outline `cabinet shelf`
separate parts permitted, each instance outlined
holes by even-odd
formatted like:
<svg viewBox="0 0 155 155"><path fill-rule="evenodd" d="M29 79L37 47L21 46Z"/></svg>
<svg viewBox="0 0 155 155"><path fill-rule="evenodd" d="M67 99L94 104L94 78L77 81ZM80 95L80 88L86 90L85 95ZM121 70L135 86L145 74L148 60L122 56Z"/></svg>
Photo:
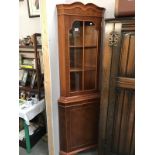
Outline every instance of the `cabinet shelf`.
<svg viewBox="0 0 155 155"><path fill-rule="evenodd" d="M25 91L38 92L38 89L36 88L33 89L29 87L21 86L20 85L19 89Z"/></svg>
<svg viewBox="0 0 155 155"><path fill-rule="evenodd" d="M36 130L33 135L30 136L30 140L31 146L32 147L46 134L46 128L44 127L40 127L37 129ZM19 140L19 145L24 148L26 148L26 140L25 139L21 140L23 141Z"/></svg>
<svg viewBox="0 0 155 155"><path fill-rule="evenodd" d="M79 46L73 45L68 46L71 48L83 48L83 45L77 45Z"/></svg>
<svg viewBox="0 0 155 155"><path fill-rule="evenodd" d="M34 50L34 46L19 46L19 52L22 53L34 53L35 51ZM37 45L37 50L39 53L42 49L42 45Z"/></svg>
<svg viewBox="0 0 155 155"><path fill-rule="evenodd" d="M84 48L82 47L87 48L97 48L97 46L95 45L90 45L82 46L84 45L77 46L71 45L68 47L73 48Z"/></svg>
<svg viewBox="0 0 155 155"><path fill-rule="evenodd" d="M86 46L88 45L84 46L84 48L97 48L97 46L95 45L90 46L92 45L90 45Z"/></svg>
<svg viewBox="0 0 155 155"><path fill-rule="evenodd" d="M25 94L25 96L31 96L31 93L37 95L39 100L44 96L44 80L43 73L41 69L42 59L42 45L38 45L38 39L40 39L41 35L41 34L36 33L31 36L33 41L33 46L19 46L20 63L19 67L20 73L20 79L19 83L22 83L26 86L19 86L20 95L22 95L21 92L23 90ZM31 87L32 85L32 89Z"/></svg>
<svg viewBox="0 0 155 155"><path fill-rule="evenodd" d="M78 72L83 71L82 68L70 68L70 72Z"/></svg>
<svg viewBox="0 0 155 155"><path fill-rule="evenodd" d="M85 66L84 71L95 71L96 69L96 67L86 67Z"/></svg>
<svg viewBox="0 0 155 155"><path fill-rule="evenodd" d="M30 68L20 68L20 70L25 70L36 71L38 69Z"/></svg>
<svg viewBox="0 0 155 155"><path fill-rule="evenodd" d="M34 46L19 46L19 48L21 48L26 49L26 48L30 49L34 49ZM41 48L43 46L41 45L37 45L37 48Z"/></svg>
<svg viewBox="0 0 155 155"><path fill-rule="evenodd" d="M70 72L76 72L89 71L96 71L96 67L85 67L84 69L80 68L70 68Z"/></svg>
<svg viewBox="0 0 155 155"><path fill-rule="evenodd" d="M19 89L21 90L34 92L38 92L39 90L37 88L33 88L33 90L31 87L27 86L20 86ZM39 89L42 91L45 89L42 87Z"/></svg>

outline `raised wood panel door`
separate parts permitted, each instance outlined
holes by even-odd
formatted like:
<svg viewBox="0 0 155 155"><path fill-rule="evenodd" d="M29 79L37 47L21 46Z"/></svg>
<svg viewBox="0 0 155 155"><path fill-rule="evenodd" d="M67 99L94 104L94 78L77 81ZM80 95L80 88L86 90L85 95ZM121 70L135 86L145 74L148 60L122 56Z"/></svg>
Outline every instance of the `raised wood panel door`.
<svg viewBox="0 0 155 155"><path fill-rule="evenodd" d="M135 105L135 39L134 24L134 20L126 20L120 21L114 20L116 21L107 21L105 29L105 45L103 57L103 70L102 91L101 104L100 117L99 154L102 155L134 155L135 153L134 149L135 149Z"/></svg>

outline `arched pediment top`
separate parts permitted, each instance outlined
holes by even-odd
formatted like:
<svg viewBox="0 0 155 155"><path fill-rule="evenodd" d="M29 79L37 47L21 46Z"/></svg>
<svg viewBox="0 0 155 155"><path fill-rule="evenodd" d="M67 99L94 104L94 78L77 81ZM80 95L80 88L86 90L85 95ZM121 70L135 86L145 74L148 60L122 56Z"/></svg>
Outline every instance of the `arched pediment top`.
<svg viewBox="0 0 155 155"><path fill-rule="evenodd" d="M74 2L76 3L66 4L61 4L57 5L58 13L58 15L67 15L82 16L91 16L102 17L104 13L105 9L106 8L103 8L91 3L84 4L80 2Z"/></svg>

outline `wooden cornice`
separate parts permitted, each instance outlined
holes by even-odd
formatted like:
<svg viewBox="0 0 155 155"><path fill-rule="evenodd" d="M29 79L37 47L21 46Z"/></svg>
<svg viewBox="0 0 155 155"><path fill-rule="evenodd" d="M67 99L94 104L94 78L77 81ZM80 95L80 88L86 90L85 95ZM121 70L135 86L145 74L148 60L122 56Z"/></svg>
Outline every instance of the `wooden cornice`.
<svg viewBox="0 0 155 155"><path fill-rule="evenodd" d="M58 4L57 7L58 11L58 15L64 15L79 16L88 16L99 17L103 17L103 16L105 9L106 8L103 8L91 3L84 4L80 2L74 2L76 3L68 4Z"/></svg>

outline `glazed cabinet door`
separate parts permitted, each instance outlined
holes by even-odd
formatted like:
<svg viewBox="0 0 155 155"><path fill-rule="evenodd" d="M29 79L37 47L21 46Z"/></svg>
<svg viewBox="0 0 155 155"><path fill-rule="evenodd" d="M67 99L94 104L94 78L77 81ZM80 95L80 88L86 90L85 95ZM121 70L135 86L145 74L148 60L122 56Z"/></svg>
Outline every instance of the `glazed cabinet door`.
<svg viewBox="0 0 155 155"><path fill-rule="evenodd" d="M105 46L103 60L103 74L101 103L100 120L100 140L99 145L100 155L135 155L134 147L135 149L135 89L135 38L134 25L134 21L130 21L116 22L107 22L106 27Z"/></svg>
<svg viewBox="0 0 155 155"><path fill-rule="evenodd" d="M82 93L88 91L92 91L97 89L97 77L98 63L97 65L98 59L98 48L99 44L98 40L99 36L99 30L95 27L97 27L95 22L89 21L77 20L72 23L72 27L69 31L69 53L68 51L69 59L69 76L68 80L70 85L69 90L70 94L74 94L74 95L78 92Z"/></svg>

